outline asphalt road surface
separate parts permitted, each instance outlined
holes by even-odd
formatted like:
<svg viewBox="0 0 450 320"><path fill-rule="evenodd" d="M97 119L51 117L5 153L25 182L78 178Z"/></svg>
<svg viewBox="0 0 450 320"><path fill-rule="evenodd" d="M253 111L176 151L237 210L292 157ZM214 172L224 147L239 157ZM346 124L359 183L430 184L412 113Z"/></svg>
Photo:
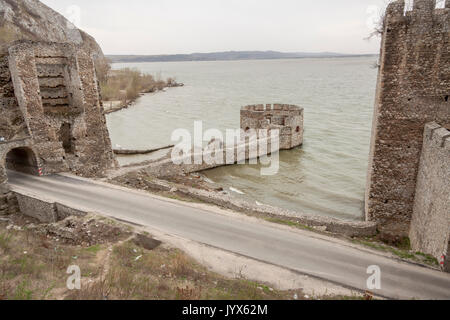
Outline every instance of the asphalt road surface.
<svg viewBox="0 0 450 320"><path fill-rule="evenodd" d="M262 261L294 270L304 274L330 281L349 287L367 291L368 267L375 265L381 269L381 290L370 290L376 294L393 299L450 299L450 275L413 264L403 262L347 245L329 238L317 237L306 231L291 231L264 223L253 222L248 219L240 219L186 204L167 201L139 192L96 183L72 177L57 175L42 177L36 177L8 171L9 182L15 191L24 191L69 205L75 204L79 207L120 219L158 229L163 232L209 245Z"/></svg>

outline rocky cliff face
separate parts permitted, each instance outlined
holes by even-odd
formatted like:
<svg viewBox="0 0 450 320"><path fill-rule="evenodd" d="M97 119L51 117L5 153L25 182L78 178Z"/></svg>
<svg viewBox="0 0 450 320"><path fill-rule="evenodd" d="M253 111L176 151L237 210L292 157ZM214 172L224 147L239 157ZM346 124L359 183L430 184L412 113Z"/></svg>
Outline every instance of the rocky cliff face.
<svg viewBox="0 0 450 320"><path fill-rule="evenodd" d="M45 5L37 0L0 0L0 45L4 46L16 40L27 39L27 40L77 44L87 48L92 54L95 60L103 60L104 56L100 47L92 37L78 29L60 14Z"/></svg>

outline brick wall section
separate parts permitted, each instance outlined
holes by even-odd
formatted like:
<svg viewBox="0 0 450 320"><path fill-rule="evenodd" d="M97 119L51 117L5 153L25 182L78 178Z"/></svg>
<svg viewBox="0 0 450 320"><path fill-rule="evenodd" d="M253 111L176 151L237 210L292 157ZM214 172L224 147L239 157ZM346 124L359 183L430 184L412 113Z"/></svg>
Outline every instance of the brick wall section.
<svg viewBox="0 0 450 320"><path fill-rule="evenodd" d="M418 251L432 255L439 260L443 254L448 256L448 245L450 238L450 131L442 127L436 123L433 122L426 125L424 135L423 150L420 163L414 207L410 233L411 244L414 251ZM446 265L447 270L450 271L450 265Z"/></svg>
<svg viewBox="0 0 450 320"><path fill-rule="evenodd" d="M433 121L446 125L450 123L450 10L448 4L446 9L435 9L435 0L416 0L413 10L404 14L405 1L397 1L390 4L387 9L381 51L381 62L378 80L366 195L366 220L380 222L382 229L396 228L397 232L407 235L412 214L416 184L423 138L423 131L426 123Z"/></svg>

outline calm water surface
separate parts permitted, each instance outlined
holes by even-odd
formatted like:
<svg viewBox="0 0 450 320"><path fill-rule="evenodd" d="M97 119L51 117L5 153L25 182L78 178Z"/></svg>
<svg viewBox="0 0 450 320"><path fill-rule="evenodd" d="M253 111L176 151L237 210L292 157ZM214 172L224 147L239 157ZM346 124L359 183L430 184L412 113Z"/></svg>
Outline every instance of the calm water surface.
<svg viewBox="0 0 450 320"><path fill-rule="evenodd" d="M244 165L223 167L205 172L208 178L226 187L241 190L245 195L235 194L250 200L295 210L301 212L332 216L352 220L362 219L364 193L377 71L371 68L377 57L275 60L241 61L143 63L115 64L114 68L132 67L163 78L175 76L178 81L184 83L185 87L169 89L165 92L145 95L131 108L106 116L113 144L126 148L149 148L172 144L171 135L174 129L183 128L193 131L194 120L204 120L204 129L215 128L222 130L239 127L239 111L241 106L252 104L283 103L300 105L305 108L305 134L303 148L280 152L280 170L276 176L261 176L259 166ZM120 162L130 162L129 158Z"/></svg>

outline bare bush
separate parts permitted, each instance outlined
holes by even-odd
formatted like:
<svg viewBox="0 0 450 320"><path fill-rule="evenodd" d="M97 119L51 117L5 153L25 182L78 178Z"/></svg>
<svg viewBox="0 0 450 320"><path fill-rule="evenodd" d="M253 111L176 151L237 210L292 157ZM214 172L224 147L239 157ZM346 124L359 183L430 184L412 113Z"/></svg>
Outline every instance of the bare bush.
<svg viewBox="0 0 450 320"><path fill-rule="evenodd" d="M108 76L104 78L100 83L103 99L107 101L127 101L136 99L142 93L149 93L164 89L164 88L177 85L174 78L169 78L167 81L156 79L151 75L143 73L136 69L125 68L118 70L113 70L108 72Z"/></svg>

